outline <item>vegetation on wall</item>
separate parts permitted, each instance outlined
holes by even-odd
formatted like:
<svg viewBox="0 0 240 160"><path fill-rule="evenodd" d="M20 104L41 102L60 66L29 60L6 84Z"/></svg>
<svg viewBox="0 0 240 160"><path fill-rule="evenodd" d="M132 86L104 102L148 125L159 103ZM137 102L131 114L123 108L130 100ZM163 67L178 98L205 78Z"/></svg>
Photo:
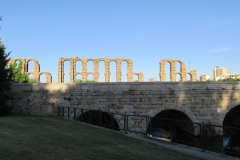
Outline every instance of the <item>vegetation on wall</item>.
<svg viewBox="0 0 240 160"><path fill-rule="evenodd" d="M236 78L231 78L219 79L218 81L222 82L229 81L227 82L232 81L240 81L240 78L234 77Z"/></svg>
<svg viewBox="0 0 240 160"><path fill-rule="evenodd" d="M96 82L93 80L88 80L84 81L80 79L76 79L75 78L74 83L85 83L83 82L87 83Z"/></svg>

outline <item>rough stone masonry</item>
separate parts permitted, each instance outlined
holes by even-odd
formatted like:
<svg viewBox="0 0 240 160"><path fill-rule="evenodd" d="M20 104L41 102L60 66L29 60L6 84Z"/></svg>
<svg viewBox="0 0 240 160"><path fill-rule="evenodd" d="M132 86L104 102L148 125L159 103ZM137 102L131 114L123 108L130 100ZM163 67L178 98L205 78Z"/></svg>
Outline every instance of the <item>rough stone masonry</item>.
<svg viewBox="0 0 240 160"><path fill-rule="evenodd" d="M57 112L58 106L72 107L96 110L101 110L106 112L123 113L138 115L148 115L153 117L162 111L171 109L180 111L187 115L193 122L203 122L213 124L222 125L225 115L233 108L240 105L240 82L153 82L155 83L149 82L121 82L117 83L65 83L33 84L13 84L10 93L14 98L8 103L14 106L13 111L16 113L32 115L53 116L57 116Z"/></svg>

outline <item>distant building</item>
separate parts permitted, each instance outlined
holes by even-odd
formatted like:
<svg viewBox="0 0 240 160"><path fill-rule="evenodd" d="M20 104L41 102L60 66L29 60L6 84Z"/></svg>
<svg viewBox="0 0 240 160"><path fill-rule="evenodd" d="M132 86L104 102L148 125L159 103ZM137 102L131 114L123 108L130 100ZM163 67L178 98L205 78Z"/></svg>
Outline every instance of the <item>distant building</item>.
<svg viewBox="0 0 240 160"><path fill-rule="evenodd" d="M223 68L217 67L214 69L214 80L217 80L221 78L219 77L222 77L226 75L227 75L227 69L222 67Z"/></svg>
<svg viewBox="0 0 240 160"><path fill-rule="evenodd" d="M200 77L200 81L206 81L210 79L210 76L206 75L201 75Z"/></svg>

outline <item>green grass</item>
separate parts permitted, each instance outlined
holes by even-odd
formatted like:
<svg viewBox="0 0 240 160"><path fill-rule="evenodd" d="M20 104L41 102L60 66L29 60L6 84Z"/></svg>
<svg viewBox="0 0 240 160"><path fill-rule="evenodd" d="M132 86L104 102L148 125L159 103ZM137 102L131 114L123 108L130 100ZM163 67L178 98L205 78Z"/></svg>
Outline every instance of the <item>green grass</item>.
<svg viewBox="0 0 240 160"><path fill-rule="evenodd" d="M0 117L0 159L30 159L34 160L43 159L68 159L72 160L77 159L103 159L107 160L122 159L126 160L153 159L163 159L172 160L176 159L178 160L182 159L189 160L198 159L162 148L156 145L133 139L120 134L105 130L100 129L72 121L50 117L19 116L10 116L8 117Z"/></svg>

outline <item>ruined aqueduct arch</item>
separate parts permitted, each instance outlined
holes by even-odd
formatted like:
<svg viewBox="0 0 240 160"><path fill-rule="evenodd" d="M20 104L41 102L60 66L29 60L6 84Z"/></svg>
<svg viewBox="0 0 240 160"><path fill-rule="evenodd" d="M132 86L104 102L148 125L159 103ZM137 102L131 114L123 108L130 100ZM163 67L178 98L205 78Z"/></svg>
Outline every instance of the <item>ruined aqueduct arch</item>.
<svg viewBox="0 0 240 160"><path fill-rule="evenodd" d="M28 76L29 75L32 74L35 80L36 78L37 82L40 82L40 76L43 74L45 74L46 78L46 83L52 83L52 77L50 73L46 72L40 72L40 66L37 60L33 59L25 59L17 58L15 59L11 59L9 62L9 64L14 63L18 62L16 61L21 61L22 63L22 72L26 72ZM29 72L29 62L32 61L33 61L34 65L34 67L33 72Z"/></svg>
<svg viewBox="0 0 240 160"><path fill-rule="evenodd" d="M64 83L64 62L66 61L70 61L70 82L73 82L78 74L82 76L82 80L85 81L87 80L87 75L92 74L94 77L94 81L97 82L99 81L99 62L102 61L105 63L105 72L104 74L105 78L105 82L110 82L110 78L111 74L110 69L110 63L113 61L117 62L116 63L116 82L121 82L122 74L122 63L123 61L127 62L127 80L128 82L132 82L134 73L133 72L133 64L132 60L128 59L109 59L105 58L91 59L82 59L77 57L75 58L60 58L58 64L58 83ZM88 72L87 69L87 63L88 61L92 61L94 65L94 71L92 72ZM82 63L82 72L77 72L76 69L76 63L77 61L81 61ZM143 74L141 73L137 73L139 77L139 81L143 81Z"/></svg>
<svg viewBox="0 0 240 160"><path fill-rule="evenodd" d="M91 59L93 58L88 59L84 59L76 57L77 58L60 58L58 64L58 83L64 83L64 62L69 60L70 64L70 82L74 82L75 79L78 74L82 76L82 80L86 82L88 74L92 74L95 82L99 82L99 64L102 60L105 64L105 72L104 74L105 78L105 82L110 82L110 78L111 74L110 69L110 64L112 61L116 62L116 82L121 82L122 80L122 63L124 60L127 64L127 82L133 82L133 76L136 75L138 76L138 82L142 82L144 81L144 77L142 73L133 73L133 64L132 60L128 59L111 59L103 58ZM170 63L170 79L171 83L176 81L176 76L180 74L180 81L184 82L185 80L186 82L186 76L189 75L191 81L195 81L197 80L196 75L197 77L197 74L195 70L189 71L191 72L186 72L186 67L184 63L180 60L172 60L164 59L160 61L160 71L159 75L160 77L160 81L162 82L166 81L165 62ZM26 72L29 76L31 73L38 83L41 75L44 74L46 77L46 82L48 83L52 83L52 77L50 73L46 72L40 72L40 66L37 60L33 59L25 59L17 58L9 61L9 63L16 63L17 60L22 61L22 72ZM88 72L87 67L87 62L92 61L94 65L94 71L92 72ZM82 70L81 72L77 72L76 64L79 60L82 64ZM29 72L29 65L28 63L32 60L34 64L34 68L33 72ZM178 73L176 70L176 63L180 63L180 70ZM206 81L206 76L202 75L200 79L202 81Z"/></svg>
<svg viewBox="0 0 240 160"><path fill-rule="evenodd" d="M188 73L189 74L191 78L191 81L196 81L197 79L197 74L195 70L194 70L190 72L186 72L186 67L184 63L180 60L170 60L164 59L159 62L160 66L160 72L159 74L160 78L161 83L162 82L166 81L165 62L170 63L170 80L171 82L175 82L176 80L176 76L177 74L180 75L181 78L180 81L184 82L186 81L186 77ZM179 62L180 64L180 72L176 72L176 63Z"/></svg>

